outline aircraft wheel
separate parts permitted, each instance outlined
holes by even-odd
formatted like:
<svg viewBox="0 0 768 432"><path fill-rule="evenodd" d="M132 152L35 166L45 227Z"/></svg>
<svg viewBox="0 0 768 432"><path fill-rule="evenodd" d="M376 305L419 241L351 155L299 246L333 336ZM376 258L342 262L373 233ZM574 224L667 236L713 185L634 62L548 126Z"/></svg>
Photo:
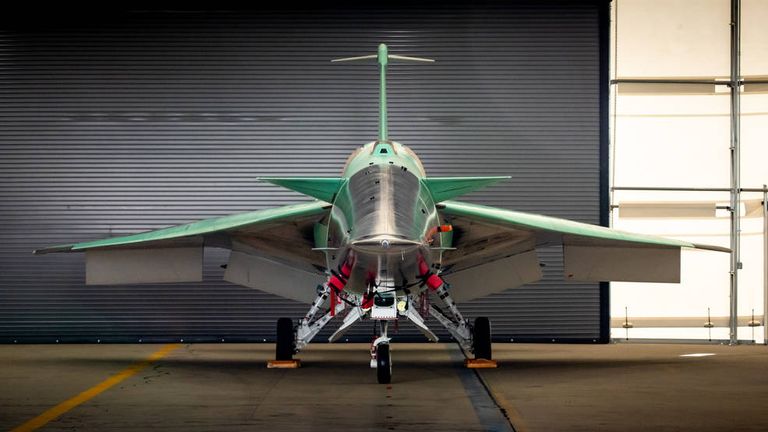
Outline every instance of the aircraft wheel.
<svg viewBox="0 0 768 432"><path fill-rule="evenodd" d="M295 347L293 323L291 318L279 318L277 322L276 341L276 360L291 360L293 356Z"/></svg>
<svg viewBox="0 0 768 432"><path fill-rule="evenodd" d="M492 360L491 330L490 322L487 317L479 317L474 320L473 335L473 342L474 354L476 359L483 359Z"/></svg>
<svg viewBox="0 0 768 432"><path fill-rule="evenodd" d="M377 348L376 354L377 366L377 373L378 383L383 384L391 384L392 368L389 343L382 343Z"/></svg>

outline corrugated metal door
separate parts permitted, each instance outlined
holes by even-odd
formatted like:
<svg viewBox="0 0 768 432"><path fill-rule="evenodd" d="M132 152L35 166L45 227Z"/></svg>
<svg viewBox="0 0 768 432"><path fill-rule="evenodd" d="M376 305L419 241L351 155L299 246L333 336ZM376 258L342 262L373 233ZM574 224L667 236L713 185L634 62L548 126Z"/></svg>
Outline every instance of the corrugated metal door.
<svg viewBox="0 0 768 432"><path fill-rule="evenodd" d="M328 59L372 53L379 42L388 42L393 53L437 58L437 64L397 64L390 69L390 134L419 153L430 175L513 175L513 180L466 197L468 201L598 223L600 219L600 83L599 4L533 2L524 4L396 10L357 9L321 10L304 13L274 10L250 12L135 12L75 23L67 18L34 28L7 21L2 28L0 58L0 244L0 341L269 340L278 316L302 317L306 306L221 281L227 251L207 250L203 284L85 287L83 254L30 255L32 248L137 232L210 217L286 204L307 198L257 181L257 175L338 175L349 152L376 136L378 75L373 64L331 64ZM547 264L545 281L462 305L467 316L490 315L497 339L517 338L596 339L599 335L600 304L598 284L564 284L557 252L542 253ZM366 324L349 333L352 339L367 339L372 329ZM407 326L400 335L417 334Z"/></svg>

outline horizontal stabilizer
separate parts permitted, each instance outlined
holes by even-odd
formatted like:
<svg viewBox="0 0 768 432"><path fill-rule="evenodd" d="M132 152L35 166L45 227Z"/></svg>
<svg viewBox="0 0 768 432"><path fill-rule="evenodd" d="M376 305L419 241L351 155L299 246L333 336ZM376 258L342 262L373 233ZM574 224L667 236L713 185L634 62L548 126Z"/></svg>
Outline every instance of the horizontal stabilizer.
<svg viewBox="0 0 768 432"><path fill-rule="evenodd" d="M341 178L323 178L301 177L261 177L260 180L284 187L329 203L332 203L336 194L342 186L344 180Z"/></svg>
<svg viewBox="0 0 768 432"><path fill-rule="evenodd" d="M509 176L494 176L492 177L439 177L425 178L424 182L430 191L435 202L439 202L448 200L498 182L509 179Z"/></svg>
<svg viewBox="0 0 768 432"><path fill-rule="evenodd" d="M436 61L433 59L399 55L385 54L386 58L392 60L397 60L419 62L429 63L433 63ZM377 59L381 58L376 54L371 54L373 55L368 55L352 57L335 59L331 60L331 62L344 62Z"/></svg>

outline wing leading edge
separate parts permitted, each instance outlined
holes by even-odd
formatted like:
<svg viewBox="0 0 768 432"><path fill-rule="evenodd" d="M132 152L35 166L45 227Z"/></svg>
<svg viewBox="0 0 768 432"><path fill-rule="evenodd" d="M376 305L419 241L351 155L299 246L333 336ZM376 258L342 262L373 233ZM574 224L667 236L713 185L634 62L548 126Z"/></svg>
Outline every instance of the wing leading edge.
<svg viewBox="0 0 768 432"><path fill-rule="evenodd" d="M34 254L44 254L58 252L86 252L86 285L99 285L181 282L202 281L203 253L204 246L222 247L232 250L223 280L303 302L310 302L316 297L313 289L298 289L315 286L323 280L324 260L311 250L315 243L314 232L317 224L327 216L331 205L321 201L305 203L214 218L137 234L38 249ZM286 281L303 283L286 286Z"/></svg>
<svg viewBox="0 0 768 432"><path fill-rule="evenodd" d="M156 242L166 245L172 244L170 241L236 230L271 223L289 222L295 219L323 214L330 208L330 204L320 201L311 202L230 215L216 218L201 220L186 224L130 235L64 245L54 246L38 249L32 252L37 255L59 252L80 252L97 248L110 248L135 245L135 246L150 245Z"/></svg>
<svg viewBox="0 0 768 432"><path fill-rule="evenodd" d="M442 205L442 213L446 215L464 217L493 224L521 230L546 232L600 240L606 240L643 245L695 248L723 252L730 252L730 249L711 245L699 244L656 236L626 232L605 227L542 215L521 212L474 204L452 201L445 201Z"/></svg>
<svg viewBox="0 0 768 432"><path fill-rule="evenodd" d="M452 250L445 253L445 277L448 282L474 280L484 280L483 287L458 285L453 297L464 301L540 280L541 276L537 259L533 259L536 247L562 246L563 251L565 280L577 281L680 282L680 249L687 248L731 252L726 248L649 235L631 233L600 226L551 217L455 201L445 201L438 208L445 221L453 225L455 233Z"/></svg>

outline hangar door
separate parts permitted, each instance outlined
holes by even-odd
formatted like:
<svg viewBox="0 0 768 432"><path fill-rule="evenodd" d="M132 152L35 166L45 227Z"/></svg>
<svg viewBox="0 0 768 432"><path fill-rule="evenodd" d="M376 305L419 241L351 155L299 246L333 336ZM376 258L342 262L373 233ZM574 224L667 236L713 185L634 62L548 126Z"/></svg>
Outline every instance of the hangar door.
<svg viewBox="0 0 768 432"><path fill-rule="evenodd" d="M392 53L437 58L437 64L397 64L390 68L390 136L417 151L432 176L512 175L512 180L465 197L467 201L597 223L601 221L601 89L601 33L607 23L603 2L541 2L380 10L371 7L315 10L303 12L270 9L250 12L139 11L86 20L73 17L45 22L7 19L0 30L0 89L4 98L0 108L0 284L0 340L5 341L272 340L278 316L303 317L305 305L221 281L228 252L211 248L205 252L204 283L124 286L85 286L83 254L30 255L33 248L131 233L228 214L271 207L308 199L298 194L256 181L258 176L337 176L350 152L376 137L378 75L374 64L330 64L329 59L373 53L380 42L388 43ZM543 251L544 281L460 305L468 317L490 316L497 340L597 340L600 336L601 298L599 285L562 283L560 251ZM370 325L359 325L349 334L351 340L370 340ZM412 327L402 325L399 339L422 338Z"/></svg>

